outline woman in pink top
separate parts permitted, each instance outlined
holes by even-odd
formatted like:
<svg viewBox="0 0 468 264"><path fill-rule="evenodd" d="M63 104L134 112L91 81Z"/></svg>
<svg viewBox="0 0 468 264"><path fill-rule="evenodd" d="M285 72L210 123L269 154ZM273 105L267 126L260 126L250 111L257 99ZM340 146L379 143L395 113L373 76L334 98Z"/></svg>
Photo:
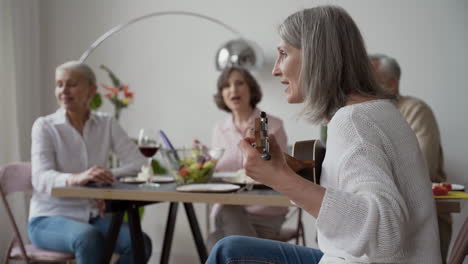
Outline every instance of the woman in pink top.
<svg viewBox="0 0 468 264"><path fill-rule="evenodd" d="M217 86L217 93L214 97L216 103L219 108L229 113L228 117L215 125L212 140L212 147L218 147L226 149L217 166L217 171L237 171L242 168L242 155L237 145L247 134L247 130L254 128L254 119L260 116L260 110L255 107L260 102L262 95L260 87L252 75L245 68L231 67L224 70L218 79ZM289 208L283 207L257 206L215 205L212 211L216 230L208 236L207 244L210 250L216 242L225 236L234 235L241 235L271 239L275 239L278 235ZM281 120L268 114L269 122L269 133L274 135L284 152L287 147L287 137Z"/></svg>

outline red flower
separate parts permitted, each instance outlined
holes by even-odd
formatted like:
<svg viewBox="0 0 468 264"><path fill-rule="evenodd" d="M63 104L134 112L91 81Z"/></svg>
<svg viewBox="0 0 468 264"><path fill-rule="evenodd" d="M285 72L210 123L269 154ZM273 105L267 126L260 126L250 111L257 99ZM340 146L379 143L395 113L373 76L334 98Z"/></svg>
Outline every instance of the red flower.
<svg viewBox="0 0 468 264"><path fill-rule="evenodd" d="M125 97L128 98L133 98L134 94L133 92L129 92L129 88L128 85L121 85L121 90L122 88Z"/></svg>
<svg viewBox="0 0 468 264"><path fill-rule="evenodd" d="M103 84L101 84L102 87L107 90L114 94L114 95L118 93L119 91L119 89L118 88L108 87L107 85Z"/></svg>

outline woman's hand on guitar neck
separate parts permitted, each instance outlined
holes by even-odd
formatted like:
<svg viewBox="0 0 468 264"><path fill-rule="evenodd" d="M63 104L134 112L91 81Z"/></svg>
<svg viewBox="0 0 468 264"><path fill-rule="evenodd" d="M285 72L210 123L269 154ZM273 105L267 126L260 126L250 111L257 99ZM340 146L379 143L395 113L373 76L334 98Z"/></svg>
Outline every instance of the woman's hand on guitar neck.
<svg viewBox="0 0 468 264"><path fill-rule="evenodd" d="M271 160L266 160L262 159L261 154L251 144L255 142L255 138L246 138L240 141L239 146L244 158L243 165L247 175L255 180L273 188L276 186L285 185L288 181L288 176L294 173L287 164L283 153L274 136L270 135L269 139Z"/></svg>

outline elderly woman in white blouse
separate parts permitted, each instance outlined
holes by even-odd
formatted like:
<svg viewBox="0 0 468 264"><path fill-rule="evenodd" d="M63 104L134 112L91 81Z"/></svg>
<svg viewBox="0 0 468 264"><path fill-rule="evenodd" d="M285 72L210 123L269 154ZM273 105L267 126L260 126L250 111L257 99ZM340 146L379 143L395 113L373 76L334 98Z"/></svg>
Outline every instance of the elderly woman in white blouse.
<svg viewBox="0 0 468 264"><path fill-rule="evenodd" d="M355 23L344 9L333 6L320 6L293 13L278 27L281 41L278 47L278 57L272 72L284 86L288 103L304 103L304 110L311 121L317 123L328 121L327 151L322 168L321 185L315 184L299 176L287 166L283 155L273 136L271 142L271 160L265 161L251 145L252 139L245 139L239 143L245 158L244 166L248 175L282 193L313 216L316 220L319 250L275 241L236 236L223 239L213 248L207 263L426 263L441 264L436 213L426 165L414 133L392 102L389 95L374 80L362 37Z"/></svg>
<svg viewBox="0 0 468 264"><path fill-rule="evenodd" d="M60 107L55 113L37 119L32 128L32 147L31 151L32 167L32 182L34 189L30 207L30 215L28 231L32 243L39 247L52 250L75 253L76 263L102 263L105 244L105 236L112 217L104 213L102 203L94 200L60 198L51 196L51 189L57 187L86 185L90 183L103 184L112 184L118 176L137 173L140 167L145 163L145 159L139 152L136 146L114 118L106 114L90 111L89 104L97 89L95 76L90 67L83 63L71 61L57 67L55 78L55 95ZM125 222L121 228L116 245L116 251L120 256L119 263L132 263L133 259L129 227ZM110 152L115 153L121 162L121 167L109 170L105 168ZM146 261L151 254L151 242L146 233L144 236Z"/></svg>

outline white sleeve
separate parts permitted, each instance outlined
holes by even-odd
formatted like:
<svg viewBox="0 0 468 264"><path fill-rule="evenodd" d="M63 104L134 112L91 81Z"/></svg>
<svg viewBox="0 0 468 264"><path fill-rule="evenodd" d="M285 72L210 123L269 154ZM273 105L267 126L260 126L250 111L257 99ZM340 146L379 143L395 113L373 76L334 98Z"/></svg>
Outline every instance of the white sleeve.
<svg viewBox="0 0 468 264"><path fill-rule="evenodd" d="M144 156L140 152L136 143L132 141L117 121L112 117L111 120L111 131L112 151L116 154L118 159L120 162L120 167L111 169L111 171L115 177L118 177L128 175L136 175L146 160Z"/></svg>
<svg viewBox="0 0 468 264"><path fill-rule="evenodd" d="M334 242L336 247L346 251L351 255L358 257L370 253L379 256L386 256L391 255L398 250L403 242L405 234L405 222L409 221L407 207L394 182L392 169L389 159L382 150L370 144L361 143L358 147L353 148L339 161L340 167L338 171L340 190L327 188L317 220L317 228L322 235L329 240ZM368 256L372 259L376 256Z"/></svg>
<svg viewBox="0 0 468 264"><path fill-rule="evenodd" d="M32 137L31 154L32 178L32 184L35 190L39 192L51 193L52 188L65 186L67 178L72 174L68 173L62 173L56 170L56 153L52 138L52 137L46 123L43 118L38 118L33 125L31 136Z"/></svg>

